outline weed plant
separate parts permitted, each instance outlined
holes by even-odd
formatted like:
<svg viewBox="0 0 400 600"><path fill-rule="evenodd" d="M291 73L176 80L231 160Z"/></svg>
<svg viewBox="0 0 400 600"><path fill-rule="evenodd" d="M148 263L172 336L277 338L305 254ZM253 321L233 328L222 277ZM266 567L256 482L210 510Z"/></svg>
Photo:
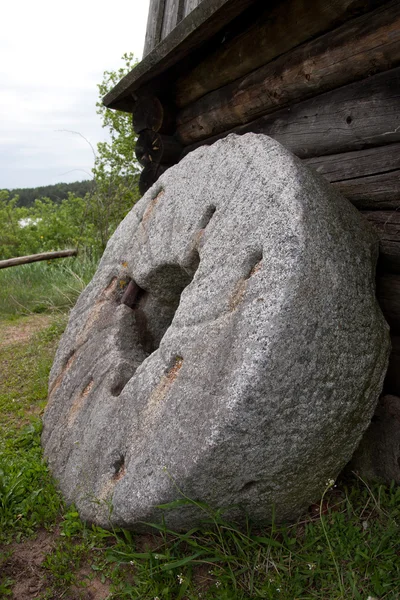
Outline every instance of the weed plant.
<svg viewBox="0 0 400 600"><path fill-rule="evenodd" d="M396 486L370 485L355 476L340 480L336 488L329 481L323 499L295 523L257 528L250 523L240 527L225 520L223 514L182 495L174 507L194 503L203 509L204 522L187 533L174 532L164 525L147 524L148 534L138 534L110 527L110 531L83 523L73 506L65 507L42 458L40 443L40 414L45 404L47 380L55 345L65 323L65 317L56 319L48 328L29 342L0 349L0 598L12 595L13 577L6 567L15 551L15 542L22 544L26 538L46 529L54 544L39 568L43 585L37 599L82 598L91 577L109 584L109 599L162 600L247 600L255 598L290 600L366 600L370 599L395 600L400 599L400 488ZM83 570L88 573L84 582L80 574Z"/></svg>
<svg viewBox="0 0 400 600"><path fill-rule="evenodd" d="M0 270L0 320L13 318L22 314L43 313L51 311L59 311L64 312L72 307L79 295L92 278L96 268L96 258L83 257L64 259L57 262L53 261L33 263Z"/></svg>

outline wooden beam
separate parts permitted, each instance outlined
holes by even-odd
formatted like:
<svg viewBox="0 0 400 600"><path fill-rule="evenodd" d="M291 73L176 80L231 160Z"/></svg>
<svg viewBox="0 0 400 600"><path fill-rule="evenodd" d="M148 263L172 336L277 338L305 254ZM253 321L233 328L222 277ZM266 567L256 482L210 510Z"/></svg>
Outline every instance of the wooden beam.
<svg viewBox="0 0 400 600"><path fill-rule="evenodd" d="M377 279L377 297L383 313L390 327L393 334L400 335L400 275L395 274L381 273Z"/></svg>
<svg viewBox="0 0 400 600"><path fill-rule="evenodd" d="M322 175L330 182L343 182L343 180L351 180L355 178L381 174L393 171L400 169L400 144L388 144L390 145L381 146L358 151L337 154L304 159L304 163L312 168Z"/></svg>
<svg viewBox="0 0 400 600"><path fill-rule="evenodd" d="M182 151L182 148L178 141L172 136L166 136L148 129L146 129L140 133L135 149L136 158L144 167L150 163L161 163L174 164L178 161Z"/></svg>
<svg viewBox="0 0 400 600"><path fill-rule="evenodd" d="M400 212L396 211L363 211L362 213L374 227L378 234L380 241L380 249L379 266L381 271L391 273L400 274Z"/></svg>
<svg viewBox="0 0 400 600"><path fill-rule="evenodd" d="M159 131L161 129L164 119L164 109L159 99L154 96L144 95L135 103L132 121L134 131L138 134L147 129L155 131Z"/></svg>
<svg viewBox="0 0 400 600"><path fill-rule="evenodd" d="M177 80L175 95L177 107L184 107L213 90L217 89L253 71L308 40L341 25L348 20L383 5L381 0L330 0L307 2L300 2L296 0L286 0L271 7L270 2L263 5L260 13L245 29L210 53L202 56L198 64L194 65Z"/></svg>
<svg viewBox="0 0 400 600"><path fill-rule="evenodd" d="M104 97L103 102L106 107L132 112L132 97L138 89L151 82L183 60L191 53L202 46L202 44L227 26L232 20L254 4L257 0L203 0L200 4L163 40L126 76Z"/></svg>
<svg viewBox="0 0 400 600"><path fill-rule="evenodd" d="M372 13L359 17L324 35L301 46L229 85L208 94L177 113L177 135L183 145L189 144L249 122L263 115L271 113L282 107L288 106L379 72L390 69L400 64L400 3L395 0Z"/></svg>
<svg viewBox="0 0 400 600"><path fill-rule="evenodd" d="M332 185L340 192L351 201L353 205L362 210L375 209L400 209L400 169L391 172L375 175L346 180L342 182L334 182Z"/></svg>
<svg viewBox="0 0 400 600"><path fill-rule="evenodd" d="M74 256L78 254L78 249L73 249L71 250L66 250L60 251L48 252L20 257L13 258L0 261L0 269L31 263L41 261L67 257Z"/></svg>
<svg viewBox="0 0 400 600"><path fill-rule="evenodd" d="M400 120L399 107L400 85L400 67L329 92L256 120L250 123L188 146L184 149L183 156L202 145L211 144L231 133L242 135L249 132L268 134L302 159L371 148L376 146L400 142Z"/></svg>

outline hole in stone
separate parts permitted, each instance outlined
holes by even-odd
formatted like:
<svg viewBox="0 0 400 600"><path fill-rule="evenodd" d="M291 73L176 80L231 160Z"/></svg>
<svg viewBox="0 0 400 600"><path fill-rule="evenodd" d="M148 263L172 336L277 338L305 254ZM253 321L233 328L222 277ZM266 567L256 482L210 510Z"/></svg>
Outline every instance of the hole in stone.
<svg viewBox="0 0 400 600"><path fill-rule="evenodd" d="M378 415L374 415L371 419L372 424L373 423L376 423L381 421L380 417Z"/></svg>
<svg viewBox="0 0 400 600"><path fill-rule="evenodd" d="M346 122L347 124L351 124L352 120L352 118L353 117L349 116L346 118Z"/></svg>
<svg viewBox="0 0 400 600"><path fill-rule="evenodd" d="M164 188L162 185L158 185L160 186L157 186L152 194L152 198L151 199L153 200L162 193L164 193Z"/></svg>
<svg viewBox="0 0 400 600"><path fill-rule="evenodd" d="M246 275L245 279L248 279L254 275L261 269L263 256L261 251L258 251L253 254L250 258L250 262L247 276Z"/></svg>
<svg viewBox="0 0 400 600"><path fill-rule="evenodd" d="M240 492L246 492L252 489L258 482L254 480L252 481L250 481L243 485L241 489L240 488Z"/></svg>
<svg viewBox="0 0 400 600"><path fill-rule="evenodd" d="M125 458L123 454L120 454L119 458L113 463L112 467L114 470L113 480L118 480L122 478L124 476L125 472Z"/></svg>
<svg viewBox="0 0 400 600"><path fill-rule="evenodd" d="M142 362L158 349L165 335L172 323L180 302L182 292L191 282L199 265L200 259L198 252L193 250L191 263L184 268L175 264L164 265L150 273L145 283L147 289L151 290L151 292L138 287L138 292L133 304L136 329L139 343L143 352L143 359L137 363L129 376L113 384L110 391L112 396L117 397L121 394L124 388ZM170 368L173 376L178 373L183 361L182 357L176 355Z"/></svg>
<svg viewBox="0 0 400 600"><path fill-rule="evenodd" d="M214 205L210 205L206 210L199 224L199 228L201 229L205 229L210 222L213 216L216 211L216 207Z"/></svg>
<svg viewBox="0 0 400 600"><path fill-rule="evenodd" d="M118 384L114 385L111 389L111 395L115 397L121 396L120 395L126 384L126 382L119 382Z"/></svg>

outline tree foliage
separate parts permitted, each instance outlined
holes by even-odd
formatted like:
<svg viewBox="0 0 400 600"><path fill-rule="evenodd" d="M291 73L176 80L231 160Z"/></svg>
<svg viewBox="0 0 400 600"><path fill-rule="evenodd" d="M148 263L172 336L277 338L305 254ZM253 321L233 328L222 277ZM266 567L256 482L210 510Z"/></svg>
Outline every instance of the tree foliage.
<svg viewBox="0 0 400 600"><path fill-rule="evenodd" d="M136 65L132 54L123 55L124 65L116 71L105 71L102 83L98 85L100 97L97 103L97 112L102 120L102 125L108 132L108 141L97 144L93 172L93 179L88 190L82 194L70 192L64 183L50 186L52 191L60 196L29 198L28 205L22 205L19 196L6 190L0 191L0 259L69 247L78 247L96 258L102 253L111 234L139 198L138 181L140 170L135 158L135 138L132 127L130 114L110 110L103 106L101 99L119 80Z"/></svg>
<svg viewBox="0 0 400 600"><path fill-rule="evenodd" d="M105 71L102 83L98 85L100 99L96 104L98 113L102 119L102 125L107 131L109 135L109 141L98 143L97 150L93 171L96 187L93 199L97 212L97 227L100 237L100 242L103 248L111 233L122 217L127 214L139 197L138 182L140 171L135 155L135 146L136 138L133 131L131 114L106 108L101 100L137 63L132 53L123 55L124 65L116 71Z"/></svg>
<svg viewBox="0 0 400 600"><path fill-rule="evenodd" d="M56 184L31 188L19 188L10 190L6 190L14 196L18 195L18 206L24 206L28 207L32 205L36 199L44 198L48 198L54 202L58 203L68 198L69 192L78 197L85 197L86 194L93 192L94 188L94 180L85 180L69 183L61 182Z"/></svg>

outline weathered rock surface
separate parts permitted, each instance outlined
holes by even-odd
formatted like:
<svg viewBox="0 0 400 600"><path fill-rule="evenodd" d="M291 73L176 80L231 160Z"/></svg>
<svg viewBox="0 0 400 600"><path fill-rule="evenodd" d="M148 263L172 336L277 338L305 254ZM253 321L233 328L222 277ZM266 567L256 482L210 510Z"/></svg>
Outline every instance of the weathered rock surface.
<svg viewBox="0 0 400 600"><path fill-rule="evenodd" d="M375 236L357 211L322 179L271 138L250 134L241 137L231 136L209 147L202 147L168 170L127 216L110 241L94 279L80 297L61 342L51 374L49 403L44 420L43 442L46 456L68 502L75 502L83 517L105 526L111 523L135 528L140 521L159 521L164 513L156 506L180 497L177 485L189 498L202 500L214 507L237 506L231 515L246 512L256 521L268 521L274 503L278 520L295 517L321 494L328 478L334 478L349 460L373 414L381 390L389 352L388 329L374 297L374 270L378 248ZM189 527L202 516L194 509L181 507L165 512L166 522L175 529Z"/></svg>

